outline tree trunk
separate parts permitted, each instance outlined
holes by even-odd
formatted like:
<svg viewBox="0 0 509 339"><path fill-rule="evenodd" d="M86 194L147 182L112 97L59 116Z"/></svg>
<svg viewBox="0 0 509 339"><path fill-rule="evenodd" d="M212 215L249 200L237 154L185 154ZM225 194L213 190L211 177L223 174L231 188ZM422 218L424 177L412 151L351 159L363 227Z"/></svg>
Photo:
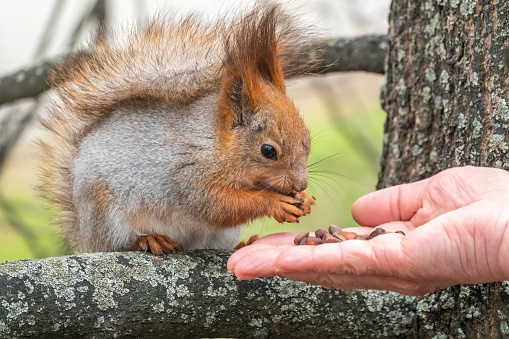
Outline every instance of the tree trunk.
<svg viewBox="0 0 509 339"><path fill-rule="evenodd" d="M509 2L497 0L465 0L447 1L443 0L411 1L395 0L392 4L390 21L387 82L382 94L382 104L388 115L385 131L382 170L379 179L379 188L426 178L444 169L456 166L471 165L509 168L507 129L509 118L508 98L509 84L508 71L503 61L504 52L509 40Z"/></svg>
<svg viewBox="0 0 509 339"><path fill-rule="evenodd" d="M509 111L508 105L509 83L508 70L504 60L509 39L509 2L498 0L424 0L418 1L394 0L391 7L387 66L387 81L382 92L382 104L388 115L385 128L383 154L378 186L380 188L423 179L451 167L469 165L509 168L508 145ZM482 319L459 319L460 304L456 303L449 308L437 307L414 323L414 333L419 337L432 337L442 332L449 337L485 338L509 336L507 321L509 314L506 306L509 301L500 297L500 283L470 287L466 289L470 294L487 296L470 306L482 315ZM458 301L464 290L457 288L450 291ZM438 291L436 301L440 304Z"/></svg>

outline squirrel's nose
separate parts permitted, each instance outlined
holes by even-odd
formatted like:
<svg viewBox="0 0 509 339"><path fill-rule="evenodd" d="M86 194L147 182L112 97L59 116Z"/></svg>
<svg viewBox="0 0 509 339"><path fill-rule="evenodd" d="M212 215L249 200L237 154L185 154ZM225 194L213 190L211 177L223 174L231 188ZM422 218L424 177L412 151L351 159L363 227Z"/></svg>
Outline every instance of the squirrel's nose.
<svg viewBox="0 0 509 339"><path fill-rule="evenodd" d="M303 191L307 188L308 184L308 179L307 170L303 173L299 173L298 177L294 180L293 185L293 189L295 192L299 192Z"/></svg>
<svg viewBox="0 0 509 339"><path fill-rule="evenodd" d="M287 173L287 177L288 177L291 189L295 192L299 192L303 191L307 188L308 184L308 176L307 167L304 163L304 165L298 166L294 166L294 169L288 172Z"/></svg>
<svg viewBox="0 0 509 339"><path fill-rule="evenodd" d="M306 180L294 186L294 190L297 192L301 192L305 190L307 188L308 184L307 177Z"/></svg>

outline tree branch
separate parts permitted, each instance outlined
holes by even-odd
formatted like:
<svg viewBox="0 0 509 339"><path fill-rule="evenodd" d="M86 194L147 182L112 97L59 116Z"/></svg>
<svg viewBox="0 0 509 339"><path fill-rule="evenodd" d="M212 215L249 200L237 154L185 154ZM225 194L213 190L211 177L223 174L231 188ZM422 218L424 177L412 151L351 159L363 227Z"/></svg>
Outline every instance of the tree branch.
<svg viewBox="0 0 509 339"><path fill-rule="evenodd" d="M363 71L381 74L385 74L385 58L387 49L388 37L385 35L374 35L372 36L367 36L351 38L341 38L331 39L326 42L323 48L323 52L322 59L315 72L320 74L333 72Z"/></svg>
<svg viewBox="0 0 509 339"><path fill-rule="evenodd" d="M470 328L480 329L485 311L499 312L500 324L488 324L490 328L501 326L508 312L509 283L492 284L501 300L488 300L485 294L477 293L476 286L459 286L422 297L408 297L392 292L360 290L356 291L326 290L322 288L277 278L240 281L226 271L226 261L231 252L200 250L159 257L138 252L120 253L99 253L34 260L0 263L0 337L76 338L81 337L109 338L114 336L155 338L162 337L182 338L195 337L341 337L345 338L360 337L370 338L391 337L431 337L440 333L447 333L447 325L453 338L461 328L469 338ZM462 323L450 322L453 313ZM470 305L477 305L473 311Z"/></svg>
<svg viewBox="0 0 509 339"><path fill-rule="evenodd" d="M368 37L348 38L340 38L328 40L323 47L324 52L322 61L313 72L321 74L332 72L363 71L384 74L384 63L387 41L387 36L366 36ZM34 97L40 94L49 88L47 81L49 75L63 59L68 59L61 56L54 59L47 60L14 73L0 78L0 105L24 98Z"/></svg>
<svg viewBox="0 0 509 339"><path fill-rule="evenodd" d="M41 61L35 65L28 67L9 75L0 78L0 105L13 102L20 99L27 98L36 97L49 88L47 81L51 72L56 69L56 66L62 61L62 57L56 57L58 58Z"/></svg>

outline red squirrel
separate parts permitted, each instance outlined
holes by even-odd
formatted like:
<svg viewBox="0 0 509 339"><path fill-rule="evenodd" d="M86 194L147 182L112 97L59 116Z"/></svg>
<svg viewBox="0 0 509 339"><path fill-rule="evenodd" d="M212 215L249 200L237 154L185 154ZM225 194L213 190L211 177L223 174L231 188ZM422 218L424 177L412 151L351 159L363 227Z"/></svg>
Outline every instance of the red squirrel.
<svg viewBox="0 0 509 339"><path fill-rule="evenodd" d="M46 198L61 208L64 233L76 250L84 252L142 250L156 254L169 253L175 250L203 248L232 249L239 240L242 225L256 218L272 215L278 222L296 222L308 213L315 200L304 192L308 184L307 163L310 147L310 134L292 101L286 96L285 75L292 76L306 72L305 58L309 59L310 50L306 50L302 33L277 4L259 5L242 17L206 24L196 16L174 21L160 18L139 26L130 33L101 39L95 46L73 62L68 62L53 74L52 81L56 93L46 113L38 118L50 137L41 142L44 159L42 191Z"/></svg>

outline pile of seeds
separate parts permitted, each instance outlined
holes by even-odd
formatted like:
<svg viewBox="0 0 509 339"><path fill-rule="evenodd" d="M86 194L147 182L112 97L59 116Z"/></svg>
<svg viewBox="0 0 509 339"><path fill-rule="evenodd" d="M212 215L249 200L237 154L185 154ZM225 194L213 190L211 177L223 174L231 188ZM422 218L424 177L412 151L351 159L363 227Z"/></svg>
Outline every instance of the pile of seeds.
<svg viewBox="0 0 509 339"><path fill-rule="evenodd" d="M310 232L306 231L299 234L295 237L294 242L297 245L318 245L326 243L339 243L348 240L369 240L379 235L387 233L392 233L387 231L382 228L375 228L368 236L367 234L363 235L352 232L345 231L334 225L330 225L328 232L322 229L317 229L315 232L315 236L310 236ZM395 232L404 235L406 234L402 231L397 231Z"/></svg>

